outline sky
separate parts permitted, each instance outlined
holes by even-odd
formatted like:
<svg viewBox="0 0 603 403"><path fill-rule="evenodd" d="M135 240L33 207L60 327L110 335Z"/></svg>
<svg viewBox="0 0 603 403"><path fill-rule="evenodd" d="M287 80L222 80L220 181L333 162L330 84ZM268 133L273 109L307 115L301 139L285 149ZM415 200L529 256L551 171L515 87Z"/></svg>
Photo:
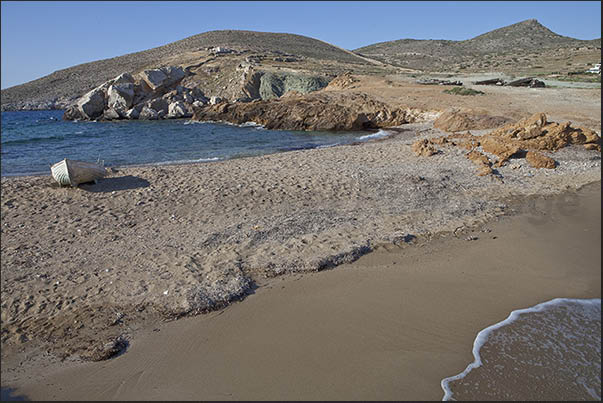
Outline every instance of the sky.
<svg viewBox="0 0 603 403"><path fill-rule="evenodd" d="M231 29L293 33L319 39L350 50L378 42L407 38L464 40L510 24L534 18L555 33L579 39L601 38L601 1L520 1L516 2L466 1L387 1L383 2L363 1L269 1L265 2L241 1L100 1L42 1L1 1L1 89L6 88L39 78L58 70L79 64L118 56L159 46L210 30Z"/></svg>

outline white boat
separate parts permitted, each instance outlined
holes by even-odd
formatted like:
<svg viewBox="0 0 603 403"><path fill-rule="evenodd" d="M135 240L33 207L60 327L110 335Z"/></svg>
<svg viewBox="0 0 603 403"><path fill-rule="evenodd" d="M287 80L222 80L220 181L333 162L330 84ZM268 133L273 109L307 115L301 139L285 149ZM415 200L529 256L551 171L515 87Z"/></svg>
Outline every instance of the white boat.
<svg viewBox="0 0 603 403"><path fill-rule="evenodd" d="M106 175L107 171L101 164L67 159L65 159L51 166L51 172L54 179L61 185L69 185L75 187L82 183L91 182L95 182Z"/></svg>

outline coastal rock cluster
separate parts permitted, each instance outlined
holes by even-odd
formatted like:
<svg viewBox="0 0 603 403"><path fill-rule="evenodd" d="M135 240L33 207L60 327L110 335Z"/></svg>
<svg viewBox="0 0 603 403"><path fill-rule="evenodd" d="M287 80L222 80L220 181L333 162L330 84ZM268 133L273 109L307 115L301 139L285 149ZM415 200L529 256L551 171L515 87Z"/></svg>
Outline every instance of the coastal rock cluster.
<svg viewBox="0 0 603 403"><path fill-rule="evenodd" d="M522 119L515 123L510 123L498 128L483 136L475 136L469 132L463 133L456 133L431 139L423 139L414 143L412 148L417 156L428 156L438 153L438 146L448 146L461 147L468 150L466 157L474 162L478 168L478 176L486 175L494 172L493 168L502 167L511 157L525 157L527 162L534 168L541 168L554 169L557 165L554 159L542 153L553 152L570 145L583 145L588 150L601 151L601 137L593 130L581 127L572 127L569 121L564 123L548 122L545 113L538 113L526 118ZM494 161L484 153L495 156Z"/></svg>
<svg viewBox="0 0 603 403"><path fill-rule="evenodd" d="M135 75L124 73L113 79L108 81L88 92L65 110L63 120L106 120L129 119L154 120L168 118L179 118L192 116L193 106L199 106L210 102L198 88L189 88L178 85L186 75L181 67L169 67L147 70Z"/></svg>
<svg viewBox="0 0 603 403"><path fill-rule="evenodd" d="M214 105L230 99L234 102L248 102L259 99L266 100L276 99L286 94L295 93L304 94L322 89L327 86L331 78L326 76L317 76L289 73L277 73L262 71L254 71L251 67L243 69L239 85L234 92L240 95L233 98L220 96L206 97L204 93L194 81L184 80L188 75L195 75L182 67L169 66L156 69L145 70L135 75L124 73L113 79L106 82L90 91L66 108L63 118L67 120L107 120L130 119L150 120L192 117L194 109L209 104Z"/></svg>
<svg viewBox="0 0 603 403"><path fill-rule="evenodd" d="M353 92L346 93L331 91L318 91L313 93L304 95L291 92L280 98L271 100L258 100L246 103L232 103L224 102L214 105L207 105L195 109L192 119L200 121L224 121L236 124L242 124L246 122L254 122L262 125L268 129L297 130L334 130L363 130L390 127L417 121L423 119L423 111L402 108L389 105L365 93Z"/></svg>

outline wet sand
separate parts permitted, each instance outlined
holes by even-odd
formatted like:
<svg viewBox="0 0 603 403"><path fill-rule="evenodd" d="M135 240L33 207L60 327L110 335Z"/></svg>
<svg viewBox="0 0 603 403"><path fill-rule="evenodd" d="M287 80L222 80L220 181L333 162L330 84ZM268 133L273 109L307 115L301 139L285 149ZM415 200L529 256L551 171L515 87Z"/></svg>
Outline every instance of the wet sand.
<svg viewBox="0 0 603 403"><path fill-rule="evenodd" d="M379 400L434 400L442 398L441 379L461 372L473 359L471 350L474 338L479 331L506 318L512 310L528 307L555 298L601 298L601 185L600 181L582 188L578 193L569 192L552 198L533 198L520 215L497 218L471 232L395 246L384 246L350 264L341 265L334 270L269 279L244 300L221 311L142 329L133 335L128 351L119 357L99 363L63 363L60 367L48 366L42 358L13 357L38 364L22 372L3 373L3 386L16 387L15 393L32 399L85 400L137 399L170 400L314 399Z"/></svg>
<svg viewBox="0 0 603 403"><path fill-rule="evenodd" d="M473 353L476 360L460 374L442 381L442 388L447 392L443 400L519 401L526 400L553 401L562 398L570 401L601 400L601 299L569 299L557 298L532 307L514 311L507 319L480 332L475 341Z"/></svg>

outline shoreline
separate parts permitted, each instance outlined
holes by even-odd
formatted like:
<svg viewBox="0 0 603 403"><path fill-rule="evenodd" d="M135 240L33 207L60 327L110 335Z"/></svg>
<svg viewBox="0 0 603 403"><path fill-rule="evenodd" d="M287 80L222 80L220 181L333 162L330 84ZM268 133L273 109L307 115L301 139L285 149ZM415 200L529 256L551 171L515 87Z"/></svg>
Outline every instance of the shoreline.
<svg viewBox="0 0 603 403"><path fill-rule="evenodd" d="M472 345L477 333L504 319L514 310L533 306L555 298L600 298L600 181L557 196L534 197L511 206L511 215L500 216L459 234L440 234L430 239L419 237L411 244L381 246L353 263L317 273L293 274L269 279L243 301L213 313L150 326L135 332L126 353L119 357L98 363L65 362L54 366L38 356L22 356L24 372L10 374L15 381L4 385L15 389L15 394L31 398L74 399L193 399L226 400L253 399L334 399L338 398L432 400L443 398L439 381L459 373L472 361ZM476 235L478 240L467 241L465 235Z"/></svg>
<svg viewBox="0 0 603 403"><path fill-rule="evenodd" d="M381 135L380 133L386 131L394 132L401 129L399 127L394 127L383 129L372 129L352 131L344 131L346 130L332 132L328 131L315 132L311 131L299 131L305 134L311 135L328 133L335 135L339 134L343 137L336 144L322 144L307 146L283 145L283 147L272 150L250 150L246 152L221 156L219 151L217 156L201 157L197 159L169 160L166 161L123 163L105 166L109 169L122 169L139 168L159 166L171 166L194 165L198 163L203 163L236 159L243 158L251 158L259 156L276 154L285 152L323 148L369 142L388 136ZM222 126L232 126L242 128L249 127L258 129L260 127L271 132L296 132L288 129L277 129L269 130L251 121L240 124L236 124L225 121L194 121L189 118L177 118L165 122L175 123L182 122L186 125L189 124L214 124ZM2 174L1 178L19 178L36 177L48 175L48 170L41 170L43 171L31 172ZM109 124L120 122L132 122L135 124L139 121L132 121L124 120L112 122L109 121L101 123ZM353 135L355 138L347 138L347 135ZM69 157L67 158L80 160L82 158L73 158Z"/></svg>

